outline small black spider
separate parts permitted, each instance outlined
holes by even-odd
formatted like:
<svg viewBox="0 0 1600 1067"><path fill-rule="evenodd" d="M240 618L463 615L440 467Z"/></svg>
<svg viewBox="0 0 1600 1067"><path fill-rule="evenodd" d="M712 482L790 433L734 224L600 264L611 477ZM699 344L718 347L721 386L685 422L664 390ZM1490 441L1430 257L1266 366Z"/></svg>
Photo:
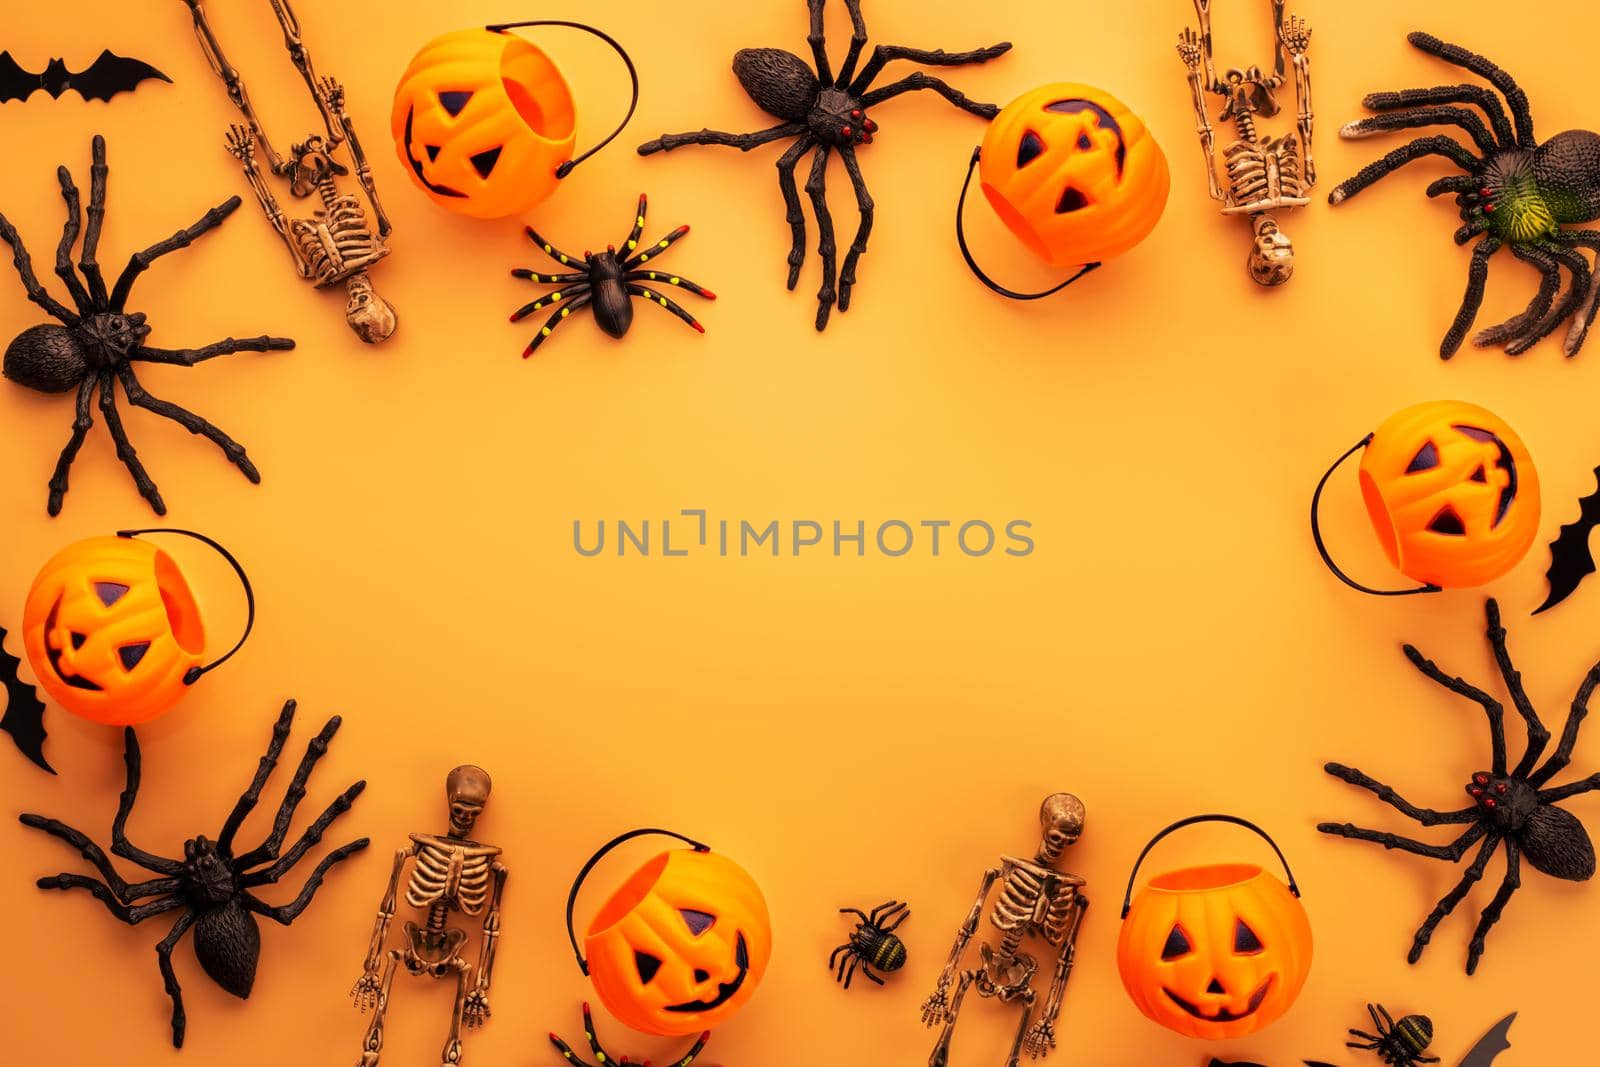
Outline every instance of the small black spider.
<svg viewBox="0 0 1600 1067"><path fill-rule="evenodd" d="M1424 1054L1433 1040L1433 1024L1426 1015L1406 1015L1397 1022L1382 1005L1369 1004L1367 1008L1377 1032L1372 1033L1352 1028L1348 1033L1357 1040L1347 1042L1347 1048L1376 1051L1385 1063L1394 1067L1414 1067L1418 1064L1439 1063L1441 1058Z"/></svg>
<svg viewBox="0 0 1600 1067"><path fill-rule="evenodd" d="M1429 858L1458 862L1476 842L1483 842L1457 886L1440 901L1415 934L1408 959L1417 963L1439 922L1456 908L1483 874L1491 857L1503 843L1506 853L1506 872L1499 890L1483 912L1469 946L1466 971L1474 974L1484 949L1484 939L1521 883L1520 862L1523 856L1535 870L1569 881L1587 881L1596 871L1596 855L1588 833L1577 817L1555 805L1561 800L1600 789L1600 773L1562 786L1545 788L1546 783L1569 765L1590 698L1600 681L1600 663L1591 669L1579 687L1554 754L1539 766L1539 761L1551 737L1528 698L1510 657L1497 603L1491 597L1486 606L1488 640L1516 712L1526 723L1528 744L1519 762L1509 772L1503 707L1498 701L1461 678L1448 676L1410 644L1403 652L1418 670L1446 688L1483 706L1489 721L1493 755L1492 770L1476 772L1465 787L1473 803L1461 810L1442 812L1413 805L1391 788L1358 770L1335 763L1325 764L1327 773L1366 790L1423 826L1468 825L1468 829L1449 845L1435 845L1346 823L1321 822L1320 832L1374 843Z"/></svg>
<svg viewBox="0 0 1600 1067"><path fill-rule="evenodd" d="M669 284L714 301L716 294L680 276L644 267L691 231L688 225L681 226L659 241L639 251L647 210L647 197L641 193L634 225L619 256L615 245L599 253L583 252L581 272L542 275L525 268L512 269L511 275L541 284L564 286L520 308L509 317L513 324L549 306L561 305L522 352L527 359L572 312L593 303L595 320L604 332L614 338L622 338L631 326L633 315L631 299L636 296L655 302L703 334L706 329L682 307L643 283ZM577 266L578 259L554 247L530 226L524 231L543 253L563 266Z"/></svg>
<svg viewBox="0 0 1600 1067"><path fill-rule="evenodd" d="M592 1065L579 1057L571 1047L554 1032L549 1033L549 1039L554 1047L572 1067L649 1067L649 1061L640 1063L625 1056L619 1060L611 1058L599 1041L593 1021L590 1005L586 1003L582 1006L585 1035L596 1062ZM708 1031L702 1033L685 1055L672 1061L669 1067L691 1067L710 1040L711 1035Z"/></svg>
<svg viewBox="0 0 1600 1067"><path fill-rule="evenodd" d="M190 367L205 360L242 351L292 350L293 340L264 336L242 339L229 338L197 349L162 349L144 345L151 331L142 312L129 313L124 309L136 278L159 257L186 247L204 233L219 226L241 203L237 195L207 212L196 224L133 255L109 294L96 255L105 209L107 167L103 137L93 137L90 198L78 268L84 280L75 275L70 258L82 224L79 193L65 165L56 172L68 214L56 256L56 270L76 305L76 312L60 304L45 290L34 273L30 257L15 227L0 214L0 238L12 248L14 264L31 300L65 325L44 324L31 327L14 338L4 353L3 375L24 386L51 395L77 389L74 430L58 461L49 485L48 514L58 515L68 486L68 471L93 423L91 405L98 390L101 412L121 458L143 496L157 514L166 514L166 506L125 432L115 401L114 383L120 381L129 403L170 419L215 443L252 483L261 478L242 445L198 415L146 392L135 376L131 363L142 362Z"/></svg>
<svg viewBox="0 0 1600 1067"><path fill-rule="evenodd" d="M800 57L779 48L742 49L734 57L733 70L745 91L763 110L782 121L777 126L744 135L708 130L664 135L637 148L642 156L690 145L723 145L747 151L774 141L793 138L793 143L776 164L792 235L787 288L795 289L805 256L805 222L795 178L797 164L809 152L816 152L805 189L810 196L820 236L818 251L824 264L815 328L824 330L836 299L840 311L848 310L859 258L865 252L874 221L874 206L856 156L858 146L871 143L878 128L867 109L907 92L928 89L938 93L960 109L989 120L999 112L997 105L975 102L942 80L919 71L877 90L870 87L888 63L900 59L936 66L959 66L986 62L1011 50L1009 42L958 54L878 44L859 73L855 71L868 38L859 0L844 0L854 30L849 49L837 76L832 73L824 32L824 0L808 0L814 71ZM833 225L826 199L825 180L829 156L837 150L853 185L861 223L836 279L836 249Z"/></svg>
<svg viewBox="0 0 1600 1067"><path fill-rule="evenodd" d="M849 941L835 949L829 961L830 970L837 969L836 980L848 989L858 967L863 975L880 986L885 984L882 978L872 972L874 966L886 973L898 971L904 966L907 956L905 945L893 932L911 915L905 903L889 901L876 908L869 915L855 908L840 909L840 914L857 916L858 921Z"/></svg>
<svg viewBox="0 0 1600 1067"><path fill-rule="evenodd" d="M63 873L38 879L38 888L50 890L86 889L118 919L132 926L155 916L179 910L180 916L156 948L160 972L173 1005L171 1021L174 1047L182 1047L187 1025L182 994L170 957L179 940L193 927L195 953L205 973L225 991L243 999L251 994L260 952L260 934L253 912L287 926L307 908L329 868L369 845L365 837L330 851L313 871L295 900L280 906L267 905L249 890L277 883L318 843L331 824L349 809L366 784L359 780L337 798L286 851L282 847L296 808L303 799L310 774L340 726L340 718L332 717L310 744L292 780L267 840L256 849L235 856L232 839L255 806L289 736L296 703L286 702L252 782L228 816L215 842L201 835L185 842L183 860L162 858L131 843L124 832L141 783L141 755L134 729L125 729L126 784L111 831L111 852L161 876L132 884L119 875L102 849L83 833L56 820L35 814L22 814L20 822L70 843L105 879Z"/></svg>

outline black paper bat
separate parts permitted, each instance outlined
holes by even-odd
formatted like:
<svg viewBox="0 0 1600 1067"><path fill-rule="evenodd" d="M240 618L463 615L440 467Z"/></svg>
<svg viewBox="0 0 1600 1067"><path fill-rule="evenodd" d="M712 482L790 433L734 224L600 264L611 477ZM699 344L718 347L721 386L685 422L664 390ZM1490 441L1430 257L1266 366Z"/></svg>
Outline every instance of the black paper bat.
<svg viewBox="0 0 1600 1067"><path fill-rule="evenodd" d="M108 49L101 52L94 62L80 72L72 72L61 58L52 58L42 73L33 73L20 66L9 52L0 52L0 103L15 100L27 100L34 92L42 90L58 100L67 90L73 90L86 100L110 100L116 93L135 90L144 80L157 79L171 83L171 79L161 71L142 61L116 55Z"/></svg>
<svg viewBox="0 0 1600 1067"><path fill-rule="evenodd" d="M1501 1052L1508 1050L1511 1046L1508 1035L1510 1027L1518 1013L1513 1012L1498 1022L1473 1048L1462 1061L1461 1067L1491 1067Z"/></svg>
<svg viewBox="0 0 1600 1067"><path fill-rule="evenodd" d="M44 705L39 699L35 688L22 681L19 674L20 659L6 652L4 644L7 635L4 628L0 626L0 682L6 693L5 713L0 719L0 730L10 734L18 749L32 762L52 774L56 773L46 760L43 753L43 744L47 735L43 723Z"/></svg>
<svg viewBox="0 0 1600 1067"><path fill-rule="evenodd" d="M1579 500L1579 516L1576 521L1562 526L1558 535L1550 545L1551 562L1547 574L1549 593L1545 601L1533 614L1539 614L1557 605L1571 595L1588 575L1596 571L1596 564L1589 546L1590 534L1600 522L1600 487L1595 492ZM1600 486L1600 467L1594 473Z"/></svg>

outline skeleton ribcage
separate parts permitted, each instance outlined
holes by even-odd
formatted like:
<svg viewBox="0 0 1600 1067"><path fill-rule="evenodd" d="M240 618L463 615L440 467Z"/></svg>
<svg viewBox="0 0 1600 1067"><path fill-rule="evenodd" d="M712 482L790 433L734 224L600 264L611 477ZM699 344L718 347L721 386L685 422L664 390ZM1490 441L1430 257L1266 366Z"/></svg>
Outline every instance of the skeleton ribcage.
<svg viewBox="0 0 1600 1067"><path fill-rule="evenodd" d="M407 904L422 910L441 903L470 915L482 914L490 895L492 879L492 863L499 852L498 848L429 835L413 834L411 838L416 846L415 861L406 891Z"/></svg>
<svg viewBox="0 0 1600 1067"><path fill-rule="evenodd" d="M326 187L318 186L326 208L310 220L296 220L292 228L302 256L317 284L321 287L335 283L375 262L387 253L387 247L381 244L369 226L361 203L355 195L338 195L329 178Z"/></svg>
<svg viewBox="0 0 1600 1067"><path fill-rule="evenodd" d="M1005 936L1005 945L1008 952L1013 951L1024 936L1036 935L1055 947L1061 945L1067 934L1075 887L1059 873L1030 862L1006 857L1000 892L992 910L991 921Z"/></svg>
<svg viewBox="0 0 1600 1067"><path fill-rule="evenodd" d="M1264 210L1302 201L1305 191L1302 184L1300 155L1298 139L1291 134L1283 139L1234 143L1225 152L1227 171L1231 190L1230 203L1235 206L1256 208Z"/></svg>

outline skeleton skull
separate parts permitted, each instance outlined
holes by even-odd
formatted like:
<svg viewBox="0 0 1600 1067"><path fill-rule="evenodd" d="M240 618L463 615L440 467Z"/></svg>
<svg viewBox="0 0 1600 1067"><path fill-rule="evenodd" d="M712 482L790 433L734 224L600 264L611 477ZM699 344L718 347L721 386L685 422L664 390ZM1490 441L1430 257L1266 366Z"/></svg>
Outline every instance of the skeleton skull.
<svg viewBox="0 0 1600 1067"><path fill-rule="evenodd" d="M492 783L486 771L474 765L463 765L453 769L447 777L446 790L450 814L450 833L453 838L464 839L470 835L477 819L486 805L491 789Z"/></svg>
<svg viewBox="0 0 1600 1067"><path fill-rule="evenodd" d="M365 343L376 344L388 338L397 327L397 316L392 306L376 293L368 276L364 271L349 276L346 282L349 298L346 311L347 322L351 328Z"/></svg>
<svg viewBox="0 0 1600 1067"><path fill-rule="evenodd" d="M1248 268L1252 278L1259 284L1265 286L1276 286L1287 282L1293 274L1295 255L1291 239L1280 228L1274 215L1264 213L1254 216L1255 238L1248 261Z"/></svg>
<svg viewBox="0 0 1600 1067"><path fill-rule="evenodd" d="M1057 793L1046 798L1040 808L1040 818L1043 837L1038 856L1040 862L1052 867L1061 860L1066 848L1078 840L1083 830L1086 816L1085 805L1075 796L1068 793Z"/></svg>

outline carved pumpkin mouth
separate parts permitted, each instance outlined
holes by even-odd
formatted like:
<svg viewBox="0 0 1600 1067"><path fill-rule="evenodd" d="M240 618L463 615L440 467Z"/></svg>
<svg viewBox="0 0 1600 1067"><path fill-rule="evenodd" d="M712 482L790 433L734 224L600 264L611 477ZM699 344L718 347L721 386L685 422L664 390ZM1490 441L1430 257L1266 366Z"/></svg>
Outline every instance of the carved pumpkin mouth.
<svg viewBox="0 0 1600 1067"><path fill-rule="evenodd" d="M738 968L738 972L732 981L720 984L717 996L712 999L667 1006L664 1010L669 1013L688 1014L709 1012L721 1007L733 998L742 987L749 972L750 961L748 947L742 932L737 935L735 958Z"/></svg>
<svg viewBox="0 0 1600 1067"><path fill-rule="evenodd" d="M1208 1023L1227 1023L1247 1018L1259 1010L1273 984L1273 977L1269 976L1253 993L1244 1011L1236 1013L1224 1007L1220 1009L1214 1014L1205 1014L1200 1008L1163 985L1162 990L1170 999L1191 1016Z"/></svg>
<svg viewBox="0 0 1600 1067"><path fill-rule="evenodd" d="M60 664L64 648L51 647L47 641L46 655L51 669L60 680L69 687L96 692L102 691L102 686L84 677L66 674ZM59 595L45 619L44 631L47 635L55 631L62 599ZM72 634L75 643L81 639L81 635Z"/></svg>
<svg viewBox="0 0 1600 1067"><path fill-rule="evenodd" d="M404 141L406 156L418 180L430 191L440 196L455 198L465 198L467 194L453 188L433 182L424 174L423 164L414 151L413 134L415 112L413 107L408 113L405 126Z"/></svg>

